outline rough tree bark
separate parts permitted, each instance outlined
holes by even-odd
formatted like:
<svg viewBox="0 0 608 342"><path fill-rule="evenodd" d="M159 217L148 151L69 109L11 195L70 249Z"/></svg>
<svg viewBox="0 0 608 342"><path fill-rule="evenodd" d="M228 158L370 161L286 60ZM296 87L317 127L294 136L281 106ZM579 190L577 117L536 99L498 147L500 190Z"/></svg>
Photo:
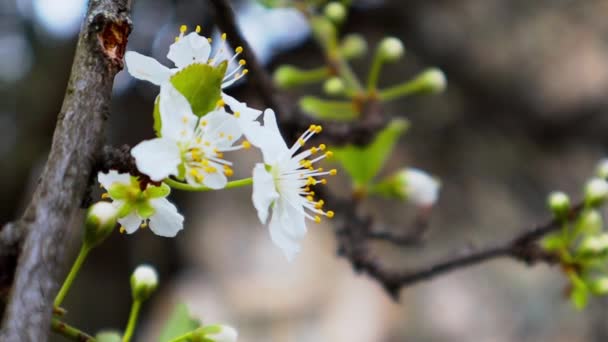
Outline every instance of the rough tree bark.
<svg viewBox="0 0 608 342"><path fill-rule="evenodd" d="M13 224L5 226L5 230L18 227L22 242L21 248L15 248L15 241L3 241L0 246L12 246L14 250L21 250L0 334L0 341L46 341L49 333L53 299L57 291L66 259L65 242L75 233L68 225L74 215L78 213L88 186L95 159L102 146L104 125L108 115L114 75L124 67L122 60L131 24L129 17L130 0L91 0L78 40L70 78L61 110L58 116L51 149L47 162L33 197L22 218ZM10 236L14 238L15 234L0 234Z"/></svg>

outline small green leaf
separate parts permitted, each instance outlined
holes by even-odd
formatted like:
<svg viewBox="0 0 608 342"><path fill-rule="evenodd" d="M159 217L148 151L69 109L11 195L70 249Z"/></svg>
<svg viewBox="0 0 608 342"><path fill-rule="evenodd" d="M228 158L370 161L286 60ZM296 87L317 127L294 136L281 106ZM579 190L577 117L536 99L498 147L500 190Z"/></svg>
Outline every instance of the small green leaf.
<svg viewBox="0 0 608 342"><path fill-rule="evenodd" d="M389 123L386 128L379 133L370 145L363 147L359 147L351 145L332 149L336 158L351 177L356 186L366 185L374 178L384 165L401 134L403 134L409 125L407 121L402 119L395 119Z"/></svg>
<svg viewBox="0 0 608 342"><path fill-rule="evenodd" d="M315 118L326 120L343 121L352 121L359 117L360 113L352 101L332 101L324 100L311 96L305 96L300 100L299 105L302 110Z"/></svg>
<svg viewBox="0 0 608 342"><path fill-rule="evenodd" d="M122 338L120 334L118 332L112 331L100 331L95 337L97 342L121 342Z"/></svg>
<svg viewBox="0 0 608 342"><path fill-rule="evenodd" d="M138 201L137 206L137 212L141 217L145 219L151 217L155 212L156 211L149 202L150 201Z"/></svg>
<svg viewBox="0 0 608 342"><path fill-rule="evenodd" d="M561 234L558 233L556 234L549 235L542 240L541 243L542 248L549 252L558 250L565 246L565 244Z"/></svg>
<svg viewBox="0 0 608 342"><path fill-rule="evenodd" d="M108 194L110 195L112 199L117 200L122 200L127 198L131 189L131 186L123 183L114 183L108 190Z"/></svg>
<svg viewBox="0 0 608 342"><path fill-rule="evenodd" d="M161 135L162 124L160 115L159 104L160 96L157 96L154 103L153 116L154 123L153 124L153 128L155 133L159 138Z"/></svg>
<svg viewBox="0 0 608 342"><path fill-rule="evenodd" d="M159 342L167 342L172 340L177 337L199 328L201 325L200 321L191 317L185 304L178 304L171 315L169 319L165 324L162 330L160 335Z"/></svg>
<svg viewBox="0 0 608 342"><path fill-rule="evenodd" d="M153 198L162 198L166 197L170 194L171 190L171 189L167 184L163 183L162 182L160 186L148 186L146 190L144 191L145 195L145 197L150 199Z"/></svg>
<svg viewBox="0 0 608 342"><path fill-rule="evenodd" d="M576 274L570 272L569 277L571 284L572 288L570 294L570 301L577 309L581 310L585 308L588 302L589 296L589 289L585 281Z"/></svg>
<svg viewBox="0 0 608 342"><path fill-rule="evenodd" d="M214 67L207 64L196 63L188 66L171 77L171 82L180 93L186 97L190 104L195 115L202 117L214 109L221 98L221 86L227 67L227 62L225 61Z"/></svg>

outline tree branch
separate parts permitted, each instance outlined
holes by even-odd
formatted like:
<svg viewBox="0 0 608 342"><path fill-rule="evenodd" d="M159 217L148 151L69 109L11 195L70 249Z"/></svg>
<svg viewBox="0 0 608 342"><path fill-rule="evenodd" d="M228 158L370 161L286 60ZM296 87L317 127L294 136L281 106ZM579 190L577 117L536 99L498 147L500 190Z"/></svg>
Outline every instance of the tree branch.
<svg viewBox="0 0 608 342"><path fill-rule="evenodd" d="M49 330L53 298L57 290L66 259L65 242L70 240L76 232L67 225L73 216L77 213L86 191L95 159L102 145L104 124L108 115L114 75L124 66L122 60L131 26L129 16L130 0L91 0L78 40L70 78L61 110L58 117L50 153L41 178L32 199L18 225L25 237L0 335L0 341L46 341Z"/></svg>

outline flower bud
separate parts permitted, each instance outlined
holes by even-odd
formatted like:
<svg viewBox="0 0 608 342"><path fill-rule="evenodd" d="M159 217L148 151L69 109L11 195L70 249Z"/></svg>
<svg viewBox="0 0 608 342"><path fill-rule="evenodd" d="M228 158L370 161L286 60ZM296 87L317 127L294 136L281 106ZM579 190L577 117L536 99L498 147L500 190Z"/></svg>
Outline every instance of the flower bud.
<svg viewBox="0 0 608 342"><path fill-rule="evenodd" d="M597 210L584 210L580 215L576 223L576 231L581 233L590 234L596 234L602 231L603 225L603 218Z"/></svg>
<svg viewBox="0 0 608 342"><path fill-rule="evenodd" d="M608 183L606 180L599 178L594 178L589 181L586 185L585 190L585 199L588 204L593 206L598 205L605 201L608 196Z"/></svg>
<svg viewBox="0 0 608 342"><path fill-rule="evenodd" d="M97 202L88 209L85 221L84 243L87 247L91 248L96 246L103 242L111 233L116 225L118 210L115 206L108 202Z"/></svg>
<svg viewBox="0 0 608 342"><path fill-rule="evenodd" d="M214 325L212 326L208 326L202 329L208 331L205 335L205 338L209 339L215 342L233 342L237 341L238 336L238 332L233 328L227 325Z"/></svg>
<svg viewBox="0 0 608 342"><path fill-rule="evenodd" d="M555 216L560 218L564 218L568 215L570 208L570 200L567 194L560 192L552 192L548 198L548 203L549 207Z"/></svg>
<svg viewBox="0 0 608 342"><path fill-rule="evenodd" d="M387 37L382 40L379 45L378 50L384 60L391 61L395 61L401 58L404 54L405 50L403 44L399 39L392 37Z"/></svg>
<svg viewBox="0 0 608 342"><path fill-rule="evenodd" d="M601 254L608 251L608 234L604 234L606 233L596 236L589 236L584 239L581 243L579 247L579 252L583 254L590 255L596 255Z"/></svg>
<svg viewBox="0 0 608 342"><path fill-rule="evenodd" d="M595 280L590 283L589 286L592 293L596 295L603 295L608 294L608 277L602 277L600 278Z"/></svg>
<svg viewBox="0 0 608 342"><path fill-rule="evenodd" d="M338 77L332 77L325 82L323 88L325 92L329 95L339 95L343 94L345 89L344 82Z"/></svg>
<svg viewBox="0 0 608 342"><path fill-rule="evenodd" d="M343 4L342 4L338 2L331 2L326 5L324 12L325 16L335 23L341 23L345 20L347 13L346 9Z"/></svg>
<svg viewBox="0 0 608 342"><path fill-rule="evenodd" d="M597 176L604 179L608 179L608 159L602 159L598 164L596 171Z"/></svg>
<svg viewBox="0 0 608 342"><path fill-rule="evenodd" d="M420 206L432 206L437 201L440 188L440 183L424 171L413 168L409 168L400 171L395 175L395 179L398 193L403 198L405 198Z"/></svg>
<svg viewBox="0 0 608 342"><path fill-rule="evenodd" d="M146 265L141 265L136 268L131 277L131 281L132 295L134 300L139 301L145 301L154 291L158 285L158 277L157 273L153 267Z"/></svg>
<svg viewBox="0 0 608 342"><path fill-rule="evenodd" d="M446 87L447 82L444 73L440 69L436 68L430 68L419 75L417 79L422 83L427 91L431 93L438 93L444 91Z"/></svg>
<svg viewBox="0 0 608 342"><path fill-rule="evenodd" d="M343 56L348 59L360 57L366 53L368 49L367 43L363 36L359 34L350 34L345 36L341 43L340 48Z"/></svg>

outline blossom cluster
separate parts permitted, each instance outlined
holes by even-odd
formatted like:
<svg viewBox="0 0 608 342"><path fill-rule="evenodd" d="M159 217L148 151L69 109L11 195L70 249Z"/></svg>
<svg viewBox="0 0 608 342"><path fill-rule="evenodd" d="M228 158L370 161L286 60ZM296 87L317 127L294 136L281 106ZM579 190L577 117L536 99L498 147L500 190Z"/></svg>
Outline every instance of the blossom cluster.
<svg viewBox="0 0 608 342"><path fill-rule="evenodd" d="M182 25L179 35L169 49L167 58L175 64L175 68L169 68L150 57L131 51L124 55L128 71L133 77L150 82L161 87L155 103L155 129L158 137L140 143L130 150L140 174L132 175L112 171L98 174L98 181L107 192L101 197L112 200L122 232L133 233L139 228L148 227L158 236L173 237L183 228L184 218L167 198L173 188L205 191L222 189L234 184L228 181L233 174L233 163L229 157L229 152L254 147L260 150L263 158L253 169L251 181L253 185L252 201L261 222L268 225L272 240L290 260L300 251L299 245L307 230L306 219L319 223L323 216L331 218L335 212L323 210L324 200L315 199L314 185L327 183L326 176L335 175L337 171L314 166L317 162L332 155L324 144L304 149L305 142L323 130L320 125L311 125L292 146L288 146L280 132L273 109L258 110L224 93L223 90L247 74L246 61L238 58L244 48L230 49L223 34L218 48L212 49L211 39L201 35L199 27L186 35L187 28Z"/></svg>

